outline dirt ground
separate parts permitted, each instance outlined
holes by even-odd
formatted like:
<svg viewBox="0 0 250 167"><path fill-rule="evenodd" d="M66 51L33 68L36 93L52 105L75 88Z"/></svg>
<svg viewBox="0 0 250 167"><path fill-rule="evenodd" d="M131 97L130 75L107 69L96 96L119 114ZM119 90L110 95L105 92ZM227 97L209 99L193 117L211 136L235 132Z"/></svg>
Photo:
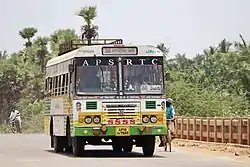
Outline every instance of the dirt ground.
<svg viewBox="0 0 250 167"><path fill-rule="evenodd" d="M250 146L235 145L231 144L217 143L203 142L190 140L174 139L173 142L173 146L178 147L195 148L196 148L209 151L220 152L228 153L233 154L236 156L246 156L250 158Z"/></svg>

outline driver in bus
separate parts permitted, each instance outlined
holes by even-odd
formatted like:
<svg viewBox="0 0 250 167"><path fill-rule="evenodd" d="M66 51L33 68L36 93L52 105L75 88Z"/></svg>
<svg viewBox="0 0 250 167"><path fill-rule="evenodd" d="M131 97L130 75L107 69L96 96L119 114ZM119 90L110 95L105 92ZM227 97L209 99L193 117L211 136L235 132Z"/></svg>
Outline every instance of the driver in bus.
<svg viewBox="0 0 250 167"><path fill-rule="evenodd" d="M100 92L101 90L101 81L99 77L97 75L99 69L94 67L92 68L88 67L88 68L82 70L83 72L84 73L80 75L84 75L81 80L81 76L80 79L79 87L80 85L80 90L84 92L89 89L91 90L87 91L88 92Z"/></svg>

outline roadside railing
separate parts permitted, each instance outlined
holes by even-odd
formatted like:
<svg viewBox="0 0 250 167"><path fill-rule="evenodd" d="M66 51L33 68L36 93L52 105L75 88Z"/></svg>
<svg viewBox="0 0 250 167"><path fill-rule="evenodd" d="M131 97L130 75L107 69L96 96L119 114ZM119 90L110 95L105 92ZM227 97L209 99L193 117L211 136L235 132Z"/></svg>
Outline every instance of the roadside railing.
<svg viewBox="0 0 250 167"><path fill-rule="evenodd" d="M208 117L209 118L203 117L176 117L176 132L177 138L181 139L194 140L210 142L223 143L228 143L244 145L250 145L250 118L222 118L216 117L212 118Z"/></svg>

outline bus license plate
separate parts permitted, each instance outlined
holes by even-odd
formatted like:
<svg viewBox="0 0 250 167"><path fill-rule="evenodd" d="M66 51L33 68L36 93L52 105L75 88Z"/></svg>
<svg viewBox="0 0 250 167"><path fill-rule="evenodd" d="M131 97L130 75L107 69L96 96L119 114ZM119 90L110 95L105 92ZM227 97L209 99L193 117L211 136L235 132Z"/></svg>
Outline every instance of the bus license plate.
<svg viewBox="0 0 250 167"><path fill-rule="evenodd" d="M116 127L116 128L115 132L116 136L129 136L130 134L130 127Z"/></svg>

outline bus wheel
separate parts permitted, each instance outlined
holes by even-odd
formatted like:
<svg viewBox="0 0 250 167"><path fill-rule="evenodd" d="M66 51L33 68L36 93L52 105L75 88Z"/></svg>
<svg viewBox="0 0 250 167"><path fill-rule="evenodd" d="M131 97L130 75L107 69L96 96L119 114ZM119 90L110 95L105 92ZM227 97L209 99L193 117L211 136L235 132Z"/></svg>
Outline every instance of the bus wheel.
<svg viewBox="0 0 250 167"><path fill-rule="evenodd" d="M113 144L112 147L114 152L122 152L122 146L118 144Z"/></svg>
<svg viewBox="0 0 250 167"><path fill-rule="evenodd" d="M127 140L128 141L124 142L123 149L124 152L131 152L133 148L133 140L129 140L131 139Z"/></svg>
<svg viewBox="0 0 250 167"><path fill-rule="evenodd" d="M63 137L57 136L53 136L53 141L54 149L56 153L61 152L63 152L64 146L64 142Z"/></svg>
<svg viewBox="0 0 250 167"><path fill-rule="evenodd" d="M80 137L73 137L72 140L72 151L74 156L79 156L83 155L83 154L85 150L85 142L84 138Z"/></svg>
<svg viewBox="0 0 250 167"><path fill-rule="evenodd" d="M71 139L72 141L70 134L70 125L69 116L67 119L66 131L65 144L65 152L70 153L72 153L72 148L73 150L72 145Z"/></svg>
<svg viewBox="0 0 250 167"><path fill-rule="evenodd" d="M69 146L65 148L65 152L70 153L72 153L73 149L72 146Z"/></svg>
<svg viewBox="0 0 250 167"><path fill-rule="evenodd" d="M113 139L112 142L112 147L114 152L122 152L122 147L123 149L122 145L123 144L118 141L120 140Z"/></svg>
<svg viewBox="0 0 250 167"><path fill-rule="evenodd" d="M142 148L144 156L150 157L148 156L153 156L155 148L155 136L145 136L143 139L143 144Z"/></svg>

